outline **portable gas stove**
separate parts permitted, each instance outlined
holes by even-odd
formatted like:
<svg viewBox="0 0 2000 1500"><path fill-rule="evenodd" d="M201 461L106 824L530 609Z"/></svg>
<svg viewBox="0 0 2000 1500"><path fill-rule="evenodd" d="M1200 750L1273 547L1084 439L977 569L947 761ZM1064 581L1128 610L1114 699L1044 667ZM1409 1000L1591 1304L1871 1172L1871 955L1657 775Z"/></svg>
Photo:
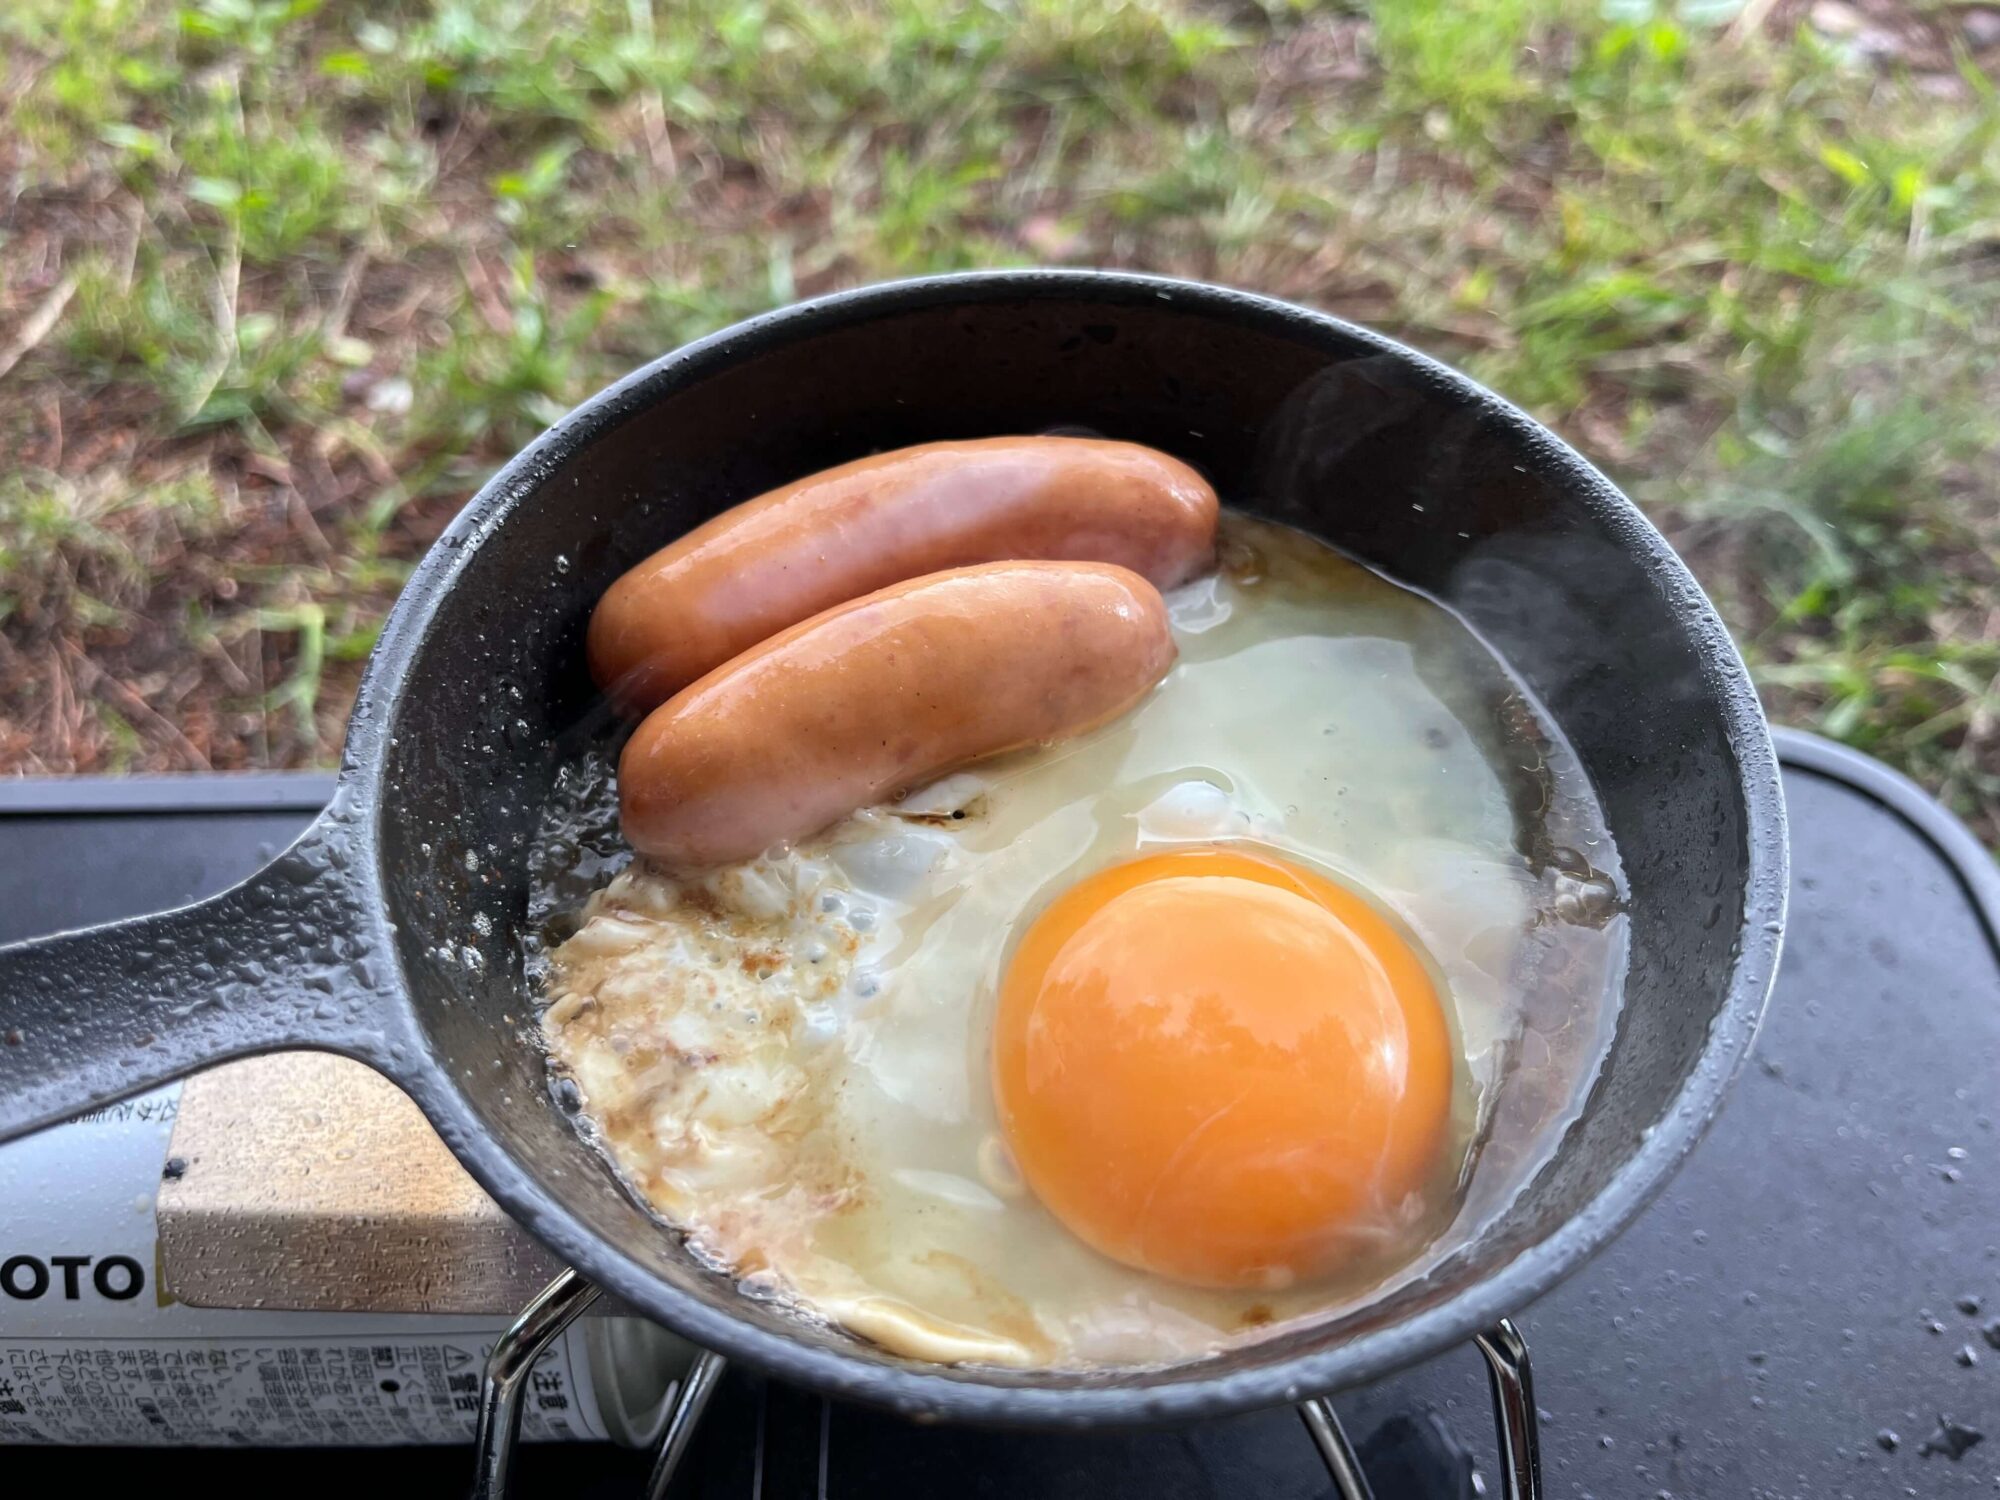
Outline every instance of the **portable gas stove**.
<svg viewBox="0 0 2000 1500"><path fill-rule="evenodd" d="M739 1372L601 1301L486 1201L398 1091L352 1063L298 1054L239 1062L0 1150L0 1441L68 1443L46 1470L75 1483L295 1483L302 1446L322 1481L405 1493L498 1492L748 1500L874 1496L1322 1497L1445 1500L1477 1495L1746 1497L1991 1494L2000 1483L2000 1444L1980 1446L2000 1406L2000 874L1970 835L1908 783L1867 759L1800 735L1780 735L1794 840L1791 937L1756 1057L1714 1130L1648 1213L1589 1268L1476 1343L1372 1386L1283 1410L1160 1432L1030 1435L915 1426ZM0 941L172 905L240 879L291 838L331 792L328 777L248 777L0 784ZM1499 1427L1498 1465L1480 1431L1490 1403ZM1540 1363L1539 1393L1528 1382L1527 1339Z"/></svg>

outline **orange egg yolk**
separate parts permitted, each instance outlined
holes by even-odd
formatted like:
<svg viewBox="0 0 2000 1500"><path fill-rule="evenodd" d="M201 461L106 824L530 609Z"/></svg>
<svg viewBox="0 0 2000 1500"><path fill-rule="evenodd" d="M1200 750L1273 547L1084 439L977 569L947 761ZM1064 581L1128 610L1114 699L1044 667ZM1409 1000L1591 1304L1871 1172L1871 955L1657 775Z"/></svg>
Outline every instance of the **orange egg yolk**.
<svg viewBox="0 0 2000 1500"><path fill-rule="evenodd" d="M1024 1177L1046 1207L1079 1238L1117 1261L1194 1285L1271 1287L1321 1275L1382 1249L1420 1212L1446 1140L1455 1055L1434 983L1411 945L1368 902L1334 882L1271 858L1207 847L1142 857L1091 875L1061 895L1026 931L1004 976L994 1033L994 1082L1003 1131Z"/></svg>

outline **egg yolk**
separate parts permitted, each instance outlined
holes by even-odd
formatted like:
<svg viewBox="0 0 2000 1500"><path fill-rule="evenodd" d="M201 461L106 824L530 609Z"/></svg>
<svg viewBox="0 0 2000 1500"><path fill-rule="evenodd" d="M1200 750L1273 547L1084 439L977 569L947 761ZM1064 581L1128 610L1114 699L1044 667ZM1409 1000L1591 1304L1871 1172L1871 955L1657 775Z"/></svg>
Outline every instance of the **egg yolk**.
<svg viewBox="0 0 2000 1500"><path fill-rule="evenodd" d="M1115 1260L1190 1284L1280 1287L1383 1250L1420 1213L1446 1138L1454 1069L1452 1046L1435 986L1411 945L1368 902L1334 882L1276 860L1219 848L1148 855L1101 871L1067 890L1028 927L1004 975L994 1034L994 1083L1003 1131L1023 1175L1045 1206L1079 1238Z"/></svg>

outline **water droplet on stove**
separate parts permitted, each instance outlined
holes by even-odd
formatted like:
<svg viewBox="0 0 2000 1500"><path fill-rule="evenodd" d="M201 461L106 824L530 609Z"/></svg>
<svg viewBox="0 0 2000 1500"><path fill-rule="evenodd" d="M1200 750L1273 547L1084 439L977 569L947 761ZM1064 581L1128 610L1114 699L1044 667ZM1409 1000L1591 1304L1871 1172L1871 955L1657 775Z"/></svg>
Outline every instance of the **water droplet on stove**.
<svg viewBox="0 0 2000 1500"><path fill-rule="evenodd" d="M1919 1445L1918 1453L1925 1458L1940 1453L1955 1462L1961 1460L1965 1454L1984 1440L1985 1434L1981 1430L1955 1421L1949 1416L1939 1413L1937 1430Z"/></svg>
<svg viewBox="0 0 2000 1500"><path fill-rule="evenodd" d="M1875 1442L1884 1452L1894 1452L1899 1446L1901 1440L1899 1434L1889 1427L1883 1427L1875 1435Z"/></svg>
<svg viewBox="0 0 2000 1500"><path fill-rule="evenodd" d="M567 574L570 570L572 564L568 556L564 554L557 554L554 560L555 570L561 574Z"/></svg>

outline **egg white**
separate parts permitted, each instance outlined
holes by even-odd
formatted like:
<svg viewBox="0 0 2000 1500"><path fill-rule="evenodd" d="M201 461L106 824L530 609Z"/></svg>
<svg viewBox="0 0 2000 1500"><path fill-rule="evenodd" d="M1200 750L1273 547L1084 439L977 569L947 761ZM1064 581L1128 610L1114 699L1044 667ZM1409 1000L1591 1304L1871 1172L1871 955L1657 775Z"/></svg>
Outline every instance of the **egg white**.
<svg viewBox="0 0 2000 1500"><path fill-rule="evenodd" d="M554 1064L574 1078L602 1147L627 1180L705 1255L758 1289L908 1356L1020 1366L1161 1363L1212 1353L1283 1321L1344 1307L1428 1262L1493 1209L1539 1158L1521 1141L1504 1153L1510 1179L1471 1193L1473 1151L1525 1031L1548 1099L1572 1105L1592 1070L1622 953L1619 924L1552 922L1554 883L1523 859L1490 728L1473 707L1494 665L1449 614L1292 532L1230 517L1226 569L1170 598L1181 660L1141 708L1082 740L1008 756L857 814L798 846L692 880L635 864L590 898L577 933L554 952L543 1029ZM1175 844L1248 844L1312 866L1366 893L1401 922L1432 961L1464 1058L1453 1152L1421 1224L1383 1226L1389 1256L1324 1283L1255 1293L1191 1290L1107 1261L1077 1242L1026 1193L1000 1139L988 1079L991 1010L1012 940L1053 895L1103 865ZM1557 944L1574 999L1559 1015L1526 1017L1519 993L1524 962ZM1545 1134L1561 1123L1553 1105L1529 1123ZM1593 852L1596 872L1613 871L1607 841Z"/></svg>

